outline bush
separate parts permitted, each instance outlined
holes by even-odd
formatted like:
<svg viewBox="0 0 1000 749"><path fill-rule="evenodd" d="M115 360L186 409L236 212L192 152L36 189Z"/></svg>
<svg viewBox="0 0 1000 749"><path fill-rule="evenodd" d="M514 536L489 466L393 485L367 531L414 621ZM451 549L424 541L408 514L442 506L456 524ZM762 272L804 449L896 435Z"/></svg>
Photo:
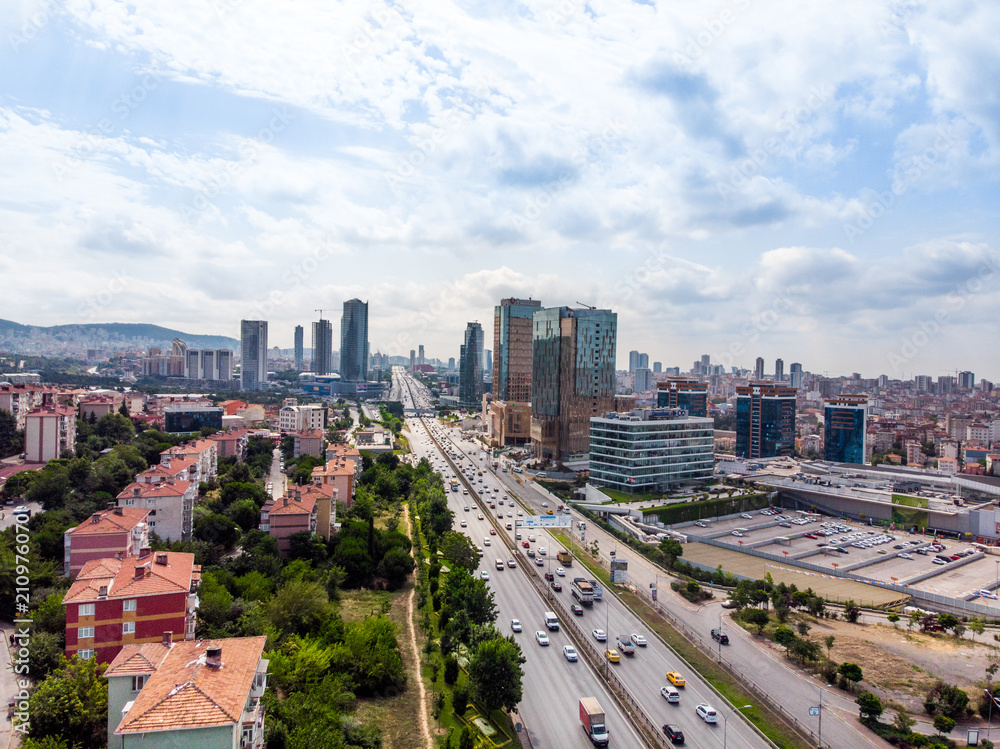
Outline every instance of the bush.
<svg viewBox="0 0 1000 749"><path fill-rule="evenodd" d="M954 728L956 724L955 720L944 715L936 715L933 722L935 730L936 730L943 734L950 733Z"/></svg>
<svg viewBox="0 0 1000 749"><path fill-rule="evenodd" d="M452 693L452 704L455 714L460 717L464 715L468 706L470 694L470 689L467 683L463 683L455 686Z"/></svg>
<svg viewBox="0 0 1000 749"><path fill-rule="evenodd" d="M452 654L445 657L444 666L444 682L449 685L454 685L458 679L459 671L459 664L457 659Z"/></svg>
<svg viewBox="0 0 1000 749"><path fill-rule="evenodd" d="M947 684L939 680L929 691L925 699L924 706L928 714L932 716L940 714L955 720L961 719L970 711L968 694L956 686Z"/></svg>

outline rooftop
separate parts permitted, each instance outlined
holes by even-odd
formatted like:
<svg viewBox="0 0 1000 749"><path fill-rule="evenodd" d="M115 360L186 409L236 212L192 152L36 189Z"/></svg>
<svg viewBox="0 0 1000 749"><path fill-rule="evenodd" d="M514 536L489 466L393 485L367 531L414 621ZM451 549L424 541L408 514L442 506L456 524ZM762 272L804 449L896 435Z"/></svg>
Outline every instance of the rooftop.
<svg viewBox="0 0 1000 749"><path fill-rule="evenodd" d="M91 560L86 563L63 600L63 604L97 601L103 597L113 599L184 592L190 592L192 585L200 580L201 566L194 564L194 554L181 552L156 552L145 556L131 556L123 559L107 558Z"/></svg>
<svg viewBox="0 0 1000 749"><path fill-rule="evenodd" d="M129 532L137 525L147 519L149 510L138 508L119 507L96 513L76 527L67 531L72 536L113 533Z"/></svg>

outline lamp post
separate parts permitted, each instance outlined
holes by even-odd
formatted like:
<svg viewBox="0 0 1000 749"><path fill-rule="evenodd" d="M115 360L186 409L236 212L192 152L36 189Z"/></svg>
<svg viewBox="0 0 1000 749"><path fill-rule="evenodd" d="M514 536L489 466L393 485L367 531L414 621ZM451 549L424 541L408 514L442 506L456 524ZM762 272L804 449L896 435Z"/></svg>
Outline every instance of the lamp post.
<svg viewBox="0 0 1000 749"><path fill-rule="evenodd" d="M751 708L753 705L748 704L743 706L738 707L734 707L728 715L724 717L724 749L727 744L727 739L728 717L730 717L737 711Z"/></svg>

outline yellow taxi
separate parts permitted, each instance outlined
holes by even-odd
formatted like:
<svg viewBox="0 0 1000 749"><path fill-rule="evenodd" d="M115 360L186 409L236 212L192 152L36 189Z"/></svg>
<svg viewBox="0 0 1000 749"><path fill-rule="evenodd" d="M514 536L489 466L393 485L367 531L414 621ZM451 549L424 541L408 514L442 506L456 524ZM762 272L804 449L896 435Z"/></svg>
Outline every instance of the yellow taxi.
<svg viewBox="0 0 1000 749"><path fill-rule="evenodd" d="M666 672L666 678L676 687L685 687L685 681L682 675L678 672L672 672Z"/></svg>
<svg viewBox="0 0 1000 749"><path fill-rule="evenodd" d="M614 663L620 663L620 655L616 649L609 649L605 651L605 656L609 662Z"/></svg>

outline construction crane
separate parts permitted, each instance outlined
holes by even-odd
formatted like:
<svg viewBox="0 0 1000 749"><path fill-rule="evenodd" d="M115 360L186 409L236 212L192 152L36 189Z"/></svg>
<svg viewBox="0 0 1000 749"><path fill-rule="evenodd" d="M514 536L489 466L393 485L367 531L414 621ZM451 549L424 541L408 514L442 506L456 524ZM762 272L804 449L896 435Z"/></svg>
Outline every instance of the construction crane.
<svg viewBox="0 0 1000 749"><path fill-rule="evenodd" d="M588 305L578 301L576 303L582 307L585 307L591 310L596 310L595 306Z"/></svg>

